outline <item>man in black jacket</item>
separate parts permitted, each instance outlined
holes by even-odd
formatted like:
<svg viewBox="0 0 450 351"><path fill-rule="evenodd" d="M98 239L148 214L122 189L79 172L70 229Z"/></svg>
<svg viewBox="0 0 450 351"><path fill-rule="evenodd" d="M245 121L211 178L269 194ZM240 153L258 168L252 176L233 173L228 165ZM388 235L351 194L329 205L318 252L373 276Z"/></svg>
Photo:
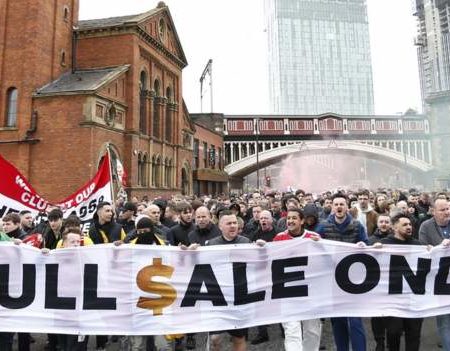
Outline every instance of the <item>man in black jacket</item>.
<svg viewBox="0 0 450 351"><path fill-rule="evenodd" d="M420 346L420 340L423 318L413 318L387 317L386 320L387 336L387 340L389 351L400 351L400 340L403 333L405 332L405 350L412 351L418 351ZM385 244L416 245L423 245L420 241L412 237L413 229L410 217L408 215L400 213L392 218L392 222L394 234L387 237L381 240L381 243Z"/></svg>
<svg viewBox="0 0 450 351"><path fill-rule="evenodd" d="M196 210L195 214L196 228L188 234L188 239L190 244L199 244L204 247L206 241L210 240L221 235L219 228L211 221L211 215L208 208L203 205Z"/></svg>
<svg viewBox="0 0 450 351"><path fill-rule="evenodd" d="M180 202L176 207L176 211L179 216L179 223L170 229L167 235L167 238L170 244L170 245L177 246L180 244L184 245L189 246L188 234L196 228L193 222L193 211L192 207L189 203L185 202Z"/></svg>
<svg viewBox="0 0 450 351"><path fill-rule="evenodd" d="M131 231L135 229L135 225L134 216L136 216L137 211L137 207L134 203L130 202L126 202L120 210L119 214L119 218L117 222L122 226L126 234L129 234Z"/></svg>

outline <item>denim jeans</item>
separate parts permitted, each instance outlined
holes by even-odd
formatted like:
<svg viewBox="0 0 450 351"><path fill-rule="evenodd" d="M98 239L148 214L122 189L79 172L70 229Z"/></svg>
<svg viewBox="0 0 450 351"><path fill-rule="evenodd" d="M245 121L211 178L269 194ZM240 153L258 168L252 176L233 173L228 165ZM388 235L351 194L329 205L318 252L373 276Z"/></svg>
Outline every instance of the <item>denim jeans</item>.
<svg viewBox="0 0 450 351"><path fill-rule="evenodd" d="M437 328L441 339L442 345L444 351L450 351L450 314L446 314L444 315L440 315L436 316Z"/></svg>
<svg viewBox="0 0 450 351"><path fill-rule="evenodd" d="M358 317L339 317L337 318L331 318L332 328L337 351L349 351L350 343L351 341L352 349L354 351L366 351L366 337L362 319Z"/></svg>

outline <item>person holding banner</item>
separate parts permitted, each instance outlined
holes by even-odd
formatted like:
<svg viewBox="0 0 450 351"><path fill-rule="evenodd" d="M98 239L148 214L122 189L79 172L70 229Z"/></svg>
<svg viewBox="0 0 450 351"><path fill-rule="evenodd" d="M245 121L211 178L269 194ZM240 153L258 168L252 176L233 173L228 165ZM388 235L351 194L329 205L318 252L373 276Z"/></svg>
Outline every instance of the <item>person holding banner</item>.
<svg viewBox="0 0 450 351"><path fill-rule="evenodd" d="M386 318L387 340L389 351L400 351L400 342L402 334L405 333L405 350L412 351L418 351L420 346L421 328L422 328L423 318L405 318L392 316ZM387 237L381 240L381 244L410 245L423 245L423 243L412 237L413 229L412 223L410 217L406 214L402 213L395 215L392 219L394 234Z"/></svg>
<svg viewBox="0 0 450 351"><path fill-rule="evenodd" d="M13 239L23 239L26 235L26 234L20 227L20 217L18 214L14 213L9 213L3 217L3 229L7 236Z"/></svg>
<svg viewBox="0 0 450 351"><path fill-rule="evenodd" d="M368 238L364 226L358 221L354 219L349 213L348 199L344 193L338 193L332 196L332 213L327 220L319 224L317 231L322 238L332 240L356 244L361 242L367 244ZM337 351L349 351L350 341L353 350L366 351L366 336L363 323L361 317L339 317L337 318L331 318L332 329Z"/></svg>
<svg viewBox="0 0 450 351"><path fill-rule="evenodd" d="M114 219L114 212L112 207L109 202L100 202L97 207L97 211L94 215L89 231L89 236L94 244L99 244L110 243L121 240L124 240L126 235L121 225L117 223Z"/></svg>
<svg viewBox="0 0 450 351"><path fill-rule="evenodd" d="M450 203L445 197L435 199L430 205L432 210L433 218L423 221L419 229L419 240L424 244L436 246L441 244L448 246L450 237ZM446 351L450 351L450 314L436 316L437 327L442 343L443 349Z"/></svg>
<svg viewBox="0 0 450 351"><path fill-rule="evenodd" d="M94 214L92 222L89 229L89 237L94 244L104 244L124 240L126 235L121 225L115 222L114 217L114 211L110 203L105 201L103 202L99 202L96 213ZM104 350L109 336L101 335L97 335L96 340L97 350Z"/></svg>
<svg viewBox="0 0 450 351"><path fill-rule="evenodd" d="M206 246L219 245L227 245L248 243L252 242L248 238L238 235L238 226L237 217L229 210L223 210L219 219L219 228L221 232L221 235L211 239L206 242ZM233 346L232 351L246 351L246 344L247 328L243 329L236 329L224 331L216 331L210 333L211 337L212 351L220 351L221 338L220 334L226 332L231 335Z"/></svg>
<svg viewBox="0 0 450 351"><path fill-rule="evenodd" d="M282 323L284 329L285 337L284 346L285 344L285 351L317 351L320 349L321 329L321 324L320 319L313 319L300 321ZM287 230L277 234L273 240L275 242L300 238L309 238L316 240L320 238L318 234L314 232L306 230L303 227L305 218L301 209L293 209L288 210L286 218Z"/></svg>

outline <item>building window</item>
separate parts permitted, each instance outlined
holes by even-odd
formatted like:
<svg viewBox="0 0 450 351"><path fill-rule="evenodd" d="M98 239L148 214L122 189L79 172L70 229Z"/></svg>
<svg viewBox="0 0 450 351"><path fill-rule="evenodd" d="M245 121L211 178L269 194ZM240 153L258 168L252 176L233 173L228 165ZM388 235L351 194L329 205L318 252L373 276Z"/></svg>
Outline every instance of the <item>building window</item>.
<svg viewBox="0 0 450 351"><path fill-rule="evenodd" d="M147 157L148 156L139 154L138 159L138 185L143 186L147 186Z"/></svg>
<svg viewBox="0 0 450 351"><path fill-rule="evenodd" d="M165 160L165 180L164 182L166 187L171 188L172 184L171 179L172 173L171 175L172 161L167 158Z"/></svg>
<svg viewBox="0 0 450 351"><path fill-rule="evenodd" d="M7 90L6 119L5 123L6 122L5 126L8 127L16 127L17 125L17 107L18 91L16 88L12 87Z"/></svg>
<svg viewBox="0 0 450 351"><path fill-rule="evenodd" d="M64 50L62 50L61 53L61 60L60 62L61 66L65 67L66 65L66 54Z"/></svg>
<svg viewBox="0 0 450 351"><path fill-rule="evenodd" d="M142 71L140 77L139 88L140 102L139 127L139 131L144 134L147 134L147 127L146 122L147 118L147 92L146 88L147 82L147 75L145 71Z"/></svg>
<svg viewBox="0 0 450 351"><path fill-rule="evenodd" d="M214 145L211 145L209 152L209 164L212 169L216 168L215 167L216 159L216 150Z"/></svg>
<svg viewBox="0 0 450 351"><path fill-rule="evenodd" d="M218 166L219 170L223 170L223 162L222 158L223 160L222 148L219 147L218 150Z"/></svg>
<svg viewBox="0 0 450 351"><path fill-rule="evenodd" d="M142 156L139 152L138 157L138 186L142 186L142 172L141 174L142 168L141 166L142 162Z"/></svg>
<svg viewBox="0 0 450 351"><path fill-rule="evenodd" d="M160 106L159 102L160 98L160 84L158 80L155 80L154 85L154 89L155 95L153 101L153 125L152 123L153 131L153 136L156 138L160 138L160 115L159 111Z"/></svg>
<svg viewBox="0 0 450 351"><path fill-rule="evenodd" d="M203 162L204 168L208 168L208 146L206 142L203 142Z"/></svg>
<svg viewBox="0 0 450 351"><path fill-rule="evenodd" d="M69 20L69 8L66 6L64 6L63 11L63 20L66 22L70 21Z"/></svg>
<svg viewBox="0 0 450 351"><path fill-rule="evenodd" d="M171 105L172 95L170 87L167 87L166 92L167 103L166 107L165 122L165 138L167 142L171 142L172 140L172 122L173 124L172 118L172 114Z"/></svg>
<svg viewBox="0 0 450 351"><path fill-rule="evenodd" d="M156 185L157 171L156 158L155 154L152 158L152 173L151 182L151 186L155 187Z"/></svg>
<svg viewBox="0 0 450 351"><path fill-rule="evenodd" d="M198 169L199 167L199 141L198 139L194 139L193 153L194 159L194 163L193 167L194 169Z"/></svg>
<svg viewBox="0 0 450 351"><path fill-rule="evenodd" d="M158 157L156 161L156 175L155 184L158 188L162 186L161 176L162 174L162 162L161 157Z"/></svg>

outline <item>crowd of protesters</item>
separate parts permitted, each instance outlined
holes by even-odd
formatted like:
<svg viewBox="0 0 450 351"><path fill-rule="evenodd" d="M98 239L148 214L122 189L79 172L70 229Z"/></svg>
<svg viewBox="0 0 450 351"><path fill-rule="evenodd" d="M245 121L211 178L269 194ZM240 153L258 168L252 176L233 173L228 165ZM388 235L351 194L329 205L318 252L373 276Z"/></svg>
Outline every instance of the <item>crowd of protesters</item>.
<svg viewBox="0 0 450 351"><path fill-rule="evenodd" d="M256 192L239 196L206 196L195 198L178 195L168 199L133 198L128 201L120 197L115 203L99 202L93 219L84 233L81 221L74 215L64 218L62 210L50 207L46 214L34 219L29 211L5 214L0 223L0 241L13 240L16 245L28 244L41 248L44 254L57 248L112 243L116 244L167 245L179 246L183 249L195 249L199 246L253 243L260 245L267 243L301 238L317 240L324 239L340 241L360 246L373 245L380 248L384 244L450 246L450 216L449 193L443 192L435 193L421 192L415 189L403 190L379 189L375 191L364 190L327 192L313 195L302 190L287 193L275 192L262 193ZM371 318L371 327L377 351L386 350L395 351L400 349L400 340L403 334L407 351L419 350L422 318L401 318L392 316ZM106 350L109 343L120 342L120 350L154 350L168 348L170 344L177 350L196 349L196 334L169 336L96 336L96 350ZM322 349L320 345L322 322L317 320L282 323L285 351L300 350L312 351ZM367 350L367 332L361 318L349 317L330 318L336 349L340 351L356 350L363 351ZM48 334L46 350L82 351L87 349L88 336L56 335ZM245 350L247 343L258 345L268 341L269 337L267 326L258 326L255 339L248 340L247 329L226 331L231 335L234 351ZM450 351L450 314L435 317L441 345L445 351ZM29 333L18 333L18 351L27 351L35 340ZM14 333L1 332L0 337L0 350L12 351ZM219 350L223 341L219 336L225 332L211 331L210 336L212 350Z"/></svg>

